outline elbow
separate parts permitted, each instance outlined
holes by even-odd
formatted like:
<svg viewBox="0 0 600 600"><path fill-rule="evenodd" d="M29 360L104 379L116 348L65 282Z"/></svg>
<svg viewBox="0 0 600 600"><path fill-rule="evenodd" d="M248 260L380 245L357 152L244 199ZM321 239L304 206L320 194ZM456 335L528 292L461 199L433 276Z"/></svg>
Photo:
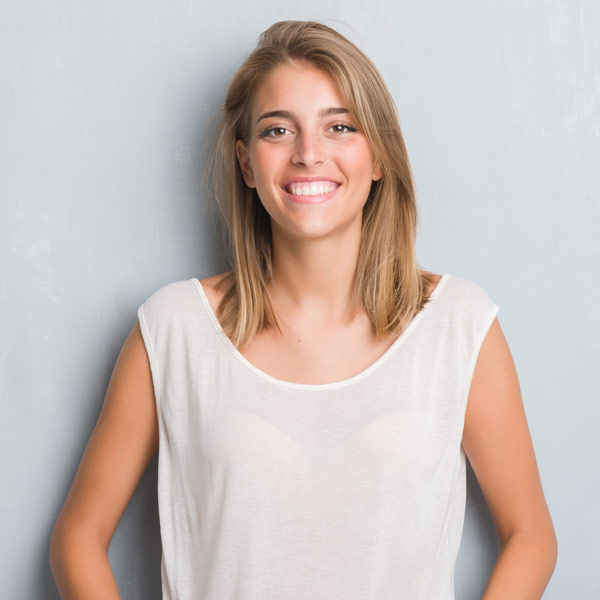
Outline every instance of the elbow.
<svg viewBox="0 0 600 600"><path fill-rule="evenodd" d="M48 559L51 572L55 578L62 568L73 542L72 530L67 526L64 520L59 518L55 524L50 537L48 549Z"/></svg>
<svg viewBox="0 0 600 600"><path fill-rule="evenodd" d="M540 532L538 536L540 550L545 559L550 575L553 573L558 559L558 539L551 519L549 518L544 528Z"/></svg>
<svg viewBox="0 0 600 600"><path fill-rule="evenodd" d="M557 562L558 556L558 542L556 534L554 529L552 526L549 536L547 544L548 544L549 562L550 574L552 574L555 568Z"/></svg>
<svg viewBox="0 0 600 600"><path fill-rule="evenodd" d="M546 538L542 538L540 545L541 550L540 554L541 558L540 557L541 568L545 575L546 583L549 582L553 574L557 563L558 555L558 544L554 529L547 536Z"/></svg>
<svg viewBox="0 0 600 600"><path fill-rule="evenodd" d="M50 569L53 575L56 576L56 572L59 564L62 550L64 545L62 533L57 525L55 525L52 531L50 538L48 550L48 558Z"/></svg>
<svg viewBox="0 0 600 600"><path fill-rule="evenodd" d="M532 558L537 555L540 567L545 573L548 581L549 581L556 567L558 556L558 540L554 529L551 524L547 529L538 532L534 534L530 544Z"/></svg>
<svg viewBox="0 0 600 600"><path fill-rule="evenodd" d="M514 544L519 545L528 556L528 560L536 563L541 572L545 574L549 581L556 567L558 556L558 542L555 530L551 521L537 527L520 530L506 537L501 543L501 548Z"/></svg>

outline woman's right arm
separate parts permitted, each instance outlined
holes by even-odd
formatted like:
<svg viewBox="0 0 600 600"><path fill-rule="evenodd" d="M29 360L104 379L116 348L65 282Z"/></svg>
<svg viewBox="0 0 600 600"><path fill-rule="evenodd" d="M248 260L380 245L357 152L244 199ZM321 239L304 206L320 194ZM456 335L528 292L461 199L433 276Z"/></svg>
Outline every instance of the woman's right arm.
<svg viewBox="0 0 600 600"><path fill-rule="evenodd" d="M124 344L114 367L100 415L83 455L78 470L52 532L49 555L50 567L62 600L119 599L118 589L108 559L108 548L117 525L150 461L158 448L158 424L151 371L138 321L136 321Z"/></svg>

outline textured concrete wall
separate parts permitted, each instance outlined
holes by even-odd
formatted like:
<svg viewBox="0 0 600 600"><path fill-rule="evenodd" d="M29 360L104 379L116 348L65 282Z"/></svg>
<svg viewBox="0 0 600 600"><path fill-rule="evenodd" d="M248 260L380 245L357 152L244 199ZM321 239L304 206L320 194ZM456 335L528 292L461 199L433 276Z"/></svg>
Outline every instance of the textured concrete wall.
<svg viewBox="0 0 600 600"><path fill-rule="evenodd" d="M325 20L361 46L379 66L395 98L416 177L421 213L418 261L427 269L474 278L500 306L499 317L515 359L544 487L559 539L559 561L545 597L552 600L600 598L599 456L600 386L597 375L600 346L599 284L600 244L594 235L600 222L600 4L594 0L433 1L369 2L365 0L243 3L226 0L217 4L177 0L88 2L24 0L0 6L1 199L0 206L0 325L1 565L2 597L33 600L58 598L47 562L49 535L97 417L118 352L136 317L135 308L161 285L184 278L209 276L222 270L213 219L203 200L198 173L209 119L222 99L229 79L262 30L275 21L290 18ZM156 464L153 460L118 528L109 555L124 599L160 599L160 545L156 501ZM471 473L464 536L456 572L457 599L479 599L496 557L497 540L486 504Z"/></svg>

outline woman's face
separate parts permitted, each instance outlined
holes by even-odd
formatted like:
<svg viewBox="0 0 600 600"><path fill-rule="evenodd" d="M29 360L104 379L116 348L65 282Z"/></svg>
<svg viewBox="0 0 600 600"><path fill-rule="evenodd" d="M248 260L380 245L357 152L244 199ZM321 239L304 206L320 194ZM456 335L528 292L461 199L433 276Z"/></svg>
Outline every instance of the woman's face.
<svg viewBox="0 0 600 600"><path fill-rule="evenodd" d="M257 89L252 109L250 135L248 147L239 139L236 144L236 151L246 184L256 189L261 201L271 218L274 234L278 227L294 236L319 237L353 224L360 233L363 206L368 197L372 181L381 178L381 170L375 160L365 135L360 131L353 115L348 112L348 106L334 82L325 73L314 67L294 63L294 65L281 65L273 69Z"/></svg>

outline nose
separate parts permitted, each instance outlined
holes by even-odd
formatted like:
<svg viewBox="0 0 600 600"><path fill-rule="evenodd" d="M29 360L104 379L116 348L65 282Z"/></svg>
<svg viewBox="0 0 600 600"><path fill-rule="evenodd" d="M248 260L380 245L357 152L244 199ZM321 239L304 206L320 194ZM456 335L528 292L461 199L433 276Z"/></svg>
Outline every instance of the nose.
<svg viewBox="0 0 600 600"><path fill-rule="evenodd" d="M303 165L308 168L321 163L325 160L325 147L323 141L318 133L304 132L300 132L297 136L294 142L292 162L297 165Z"/></svg>

